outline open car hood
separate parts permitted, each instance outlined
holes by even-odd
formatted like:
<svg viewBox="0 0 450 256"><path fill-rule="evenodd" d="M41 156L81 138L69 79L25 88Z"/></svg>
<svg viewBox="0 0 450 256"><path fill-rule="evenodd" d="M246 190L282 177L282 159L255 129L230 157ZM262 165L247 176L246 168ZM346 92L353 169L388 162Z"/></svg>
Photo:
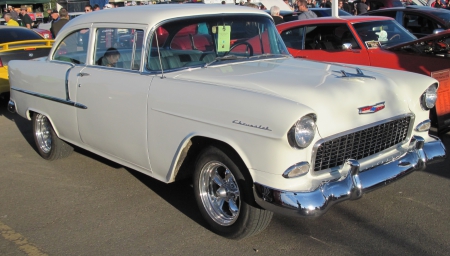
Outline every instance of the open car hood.
<svg viewBox="0 0 450 256"><path fill-rule="evenodd" d="M423 37L419 39L405 43L398 44L393 46L386 47L385 49L388 50L395 50L401 48L405 46L413 45L424 42L425 43L429 41L432 41L440 39L445 39L450 40L450 29L449 29L447 30L446 30L437 34L433 34L428 36Z"/></svg>

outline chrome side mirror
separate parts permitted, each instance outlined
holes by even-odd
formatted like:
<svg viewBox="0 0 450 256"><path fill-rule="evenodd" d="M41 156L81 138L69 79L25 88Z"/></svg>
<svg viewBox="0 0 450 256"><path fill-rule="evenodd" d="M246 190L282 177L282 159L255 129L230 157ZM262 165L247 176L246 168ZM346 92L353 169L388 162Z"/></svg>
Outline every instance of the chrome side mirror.
<svg viewBox="0 0 450 256"><path fill-rule="evenodd" d="M346 43L342 44L342 49L345 50L351 50L352 48L352 44L350 43Z"/></svg>

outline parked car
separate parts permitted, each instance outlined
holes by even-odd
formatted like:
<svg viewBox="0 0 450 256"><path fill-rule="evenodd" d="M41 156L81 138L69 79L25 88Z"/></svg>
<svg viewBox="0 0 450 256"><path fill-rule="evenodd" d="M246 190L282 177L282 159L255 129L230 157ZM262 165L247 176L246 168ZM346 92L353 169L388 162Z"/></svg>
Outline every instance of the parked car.
<svg viewBox="0 0 450 256"><path fill-rule="evenodd" d="M370 11L362 15L375 16L383 16L390 17L394 19L404 27L418 38L442 31L450 28L450 10L429 7L427 6L408 6L406 7L390 8L382 9L374 11Z"/></svg>
<svg viewBox="0 0 450 256"><path fill-rule="evenodd" d="M375 10L387 8L396 7L402 7L403 5L403 3L399 0L368 0L370 1L366 1L366 3L370 8L370 10ZM358 1L354 1L351 3L355 5L360 2L360 0L356 0Z"/></svg>
<svg viewBox="0 0 450 256"><path fill-rule="evenodd" d="M298 20L298 15L302 12L298 12L281 10L280 14L285 22L293 21ZM309 10L313 11L319 18L322 17L327 17L331 16L331 8L309 8ZM338 15L341 16L351 16L351 14L343 10L338 10ZM264 11L270 14L270 9Z"/></svg>
<svg viewBox="0 0 450 256"><path fill-rule="evenodd" d="M346 63L381 67L414 72L430 76L450 69L449 42L450 31L444 33L419 40L392 19L387 17L367 16L345 16L347 17L314 19L280 24L276 27L293 57L322 61ZM440 132L446 132L450 124L450 104L446 99L449 95L450 84L443 84L439 92L438 102L436 108L436 113L432 113L433 125L439 128Z"/></svg>
<svg viewBox="0 0 450 256"><path fill-rule="evenodd" d="M269 15L256 9L229 5L192 5L141 6L113 9L85 14L71 21L61 30L48 58L37 61L14 61L10 63L11 94L8 109L32 121L34 139L39 153L44 159L53 160L68 156L75 145L167 183L186 178L192 178L195 198L201 214L214 232L226 237L238 239L259 233L268 225L274 212L297 216L321 216L335 203L359 198L365 193L389 183L445 157L445 149L440 140L429 135L428 110L435 105L438 81L423 75L394 70L325 63L294 59L289 54ZM107 43L115 32L124 29L132 29L137 33L135 39L143 41L116 49L97 40L101 29L112 30L104 39ZM90 28L87 50L76 45L77 32Z"/></svg>
<svg viewBox="0 0 450 256"><path fill-rule="evenodd" d="M10 88L8 78L8 64L10 60L26 60L40 57L47 56L52 46L54 40L47 40L33 30L22 27L0 26L0 97L5 97L5 94L9 94Z"/></svg>

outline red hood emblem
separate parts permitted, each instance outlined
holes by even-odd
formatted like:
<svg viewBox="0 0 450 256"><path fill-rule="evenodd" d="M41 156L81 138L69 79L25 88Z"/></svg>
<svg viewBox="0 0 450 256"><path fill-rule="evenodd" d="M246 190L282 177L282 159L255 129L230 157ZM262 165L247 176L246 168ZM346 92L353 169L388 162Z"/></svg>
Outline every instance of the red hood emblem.
<svg viewBox="0 0 450 256"><path fill-rule="evenodd" d="M368 114L377 112L385 108L385 102L382 102L372 105L362 107L358 108L359 110L359 114Z"/></svg>

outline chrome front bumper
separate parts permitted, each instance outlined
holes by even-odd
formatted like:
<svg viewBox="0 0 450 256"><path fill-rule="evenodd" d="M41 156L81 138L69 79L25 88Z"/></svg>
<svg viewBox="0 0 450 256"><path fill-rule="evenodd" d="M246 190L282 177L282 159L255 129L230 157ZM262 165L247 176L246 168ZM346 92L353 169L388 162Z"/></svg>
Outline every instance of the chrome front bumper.
<svg viewBox="0 0 450 256"><path fill-rule="evenodd" d="M274 212L288 215L310 217L316 217L322 215L333 205L342 201L359 199L363 194L388 184L401 178L414 171L425 169L427 163L434 162L445 159L446 155L445 147L439 139L435 141L425 143L423 138L415 135L412 140L410 150L403 156L391 162L377 166L364 172L360 172L360 165L358 161L350 159L346 161L342 168L344 170L349 169L347 176L334 181L330 181L321 185L316 189L312 191L302 192L284 191L275 189L256 183L254 186L254 193L256 201L261 207Z"/></svg>

